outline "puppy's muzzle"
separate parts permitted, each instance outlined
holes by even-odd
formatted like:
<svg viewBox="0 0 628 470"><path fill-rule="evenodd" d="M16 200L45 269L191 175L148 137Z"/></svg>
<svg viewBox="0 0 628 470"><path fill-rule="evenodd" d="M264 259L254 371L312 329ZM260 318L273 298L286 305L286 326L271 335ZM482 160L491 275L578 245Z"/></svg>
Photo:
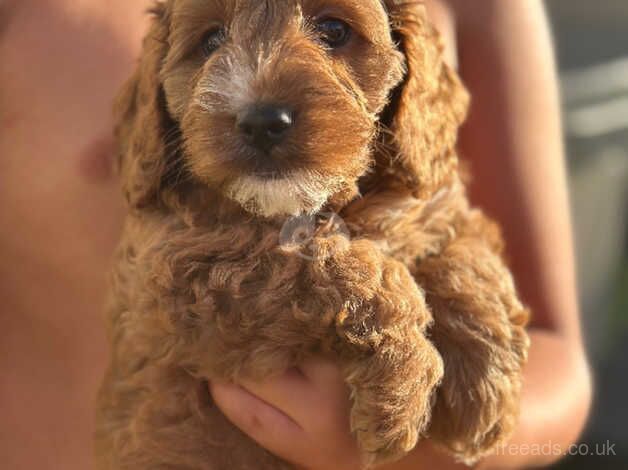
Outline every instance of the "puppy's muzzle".
<svg viewBox="0 0 628 470"><path fill-rule="evenodd" d="M257 105L246 109L237 116L236 125L238 130L248 144L258 150L268 153L272 148L281 143L294 123L294 116L292 110L285 107L270 105Z"/></svg>

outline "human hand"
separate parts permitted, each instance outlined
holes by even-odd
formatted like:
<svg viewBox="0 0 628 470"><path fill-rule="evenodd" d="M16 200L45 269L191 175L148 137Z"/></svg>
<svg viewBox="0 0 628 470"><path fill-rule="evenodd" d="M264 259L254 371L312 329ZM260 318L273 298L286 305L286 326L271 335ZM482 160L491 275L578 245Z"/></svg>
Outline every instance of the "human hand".
<svg viewBox="0 0 628 470"><path fill-rule="evenodd" d="M299 369L291 369L280 376L260 383L244 381L238 385L214 382L210 383L210 390L216 404L230 421L267 450L300 468L315 470L356 470L362 468L361 457L356 441L350 431L350 402L348 390L335 363L325 359L312 359L301 365Z"/></svg>

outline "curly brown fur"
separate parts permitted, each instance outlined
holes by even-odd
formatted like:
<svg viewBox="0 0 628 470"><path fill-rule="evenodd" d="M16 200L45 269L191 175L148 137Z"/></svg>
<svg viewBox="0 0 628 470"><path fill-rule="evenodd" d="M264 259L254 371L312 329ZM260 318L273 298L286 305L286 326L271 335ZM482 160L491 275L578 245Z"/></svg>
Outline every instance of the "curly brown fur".
<svg viewBox="0 0 628 470"><path fill-rule="evenodd" d="M209 398L205 381L270 377L317 353L335 354L352 395L351 426L369 466L398 458L413 448L420 437L429 436L468 463L490 452L509 435L516 420L522 368L527 353L526 310L521 306L502 258L498 231L479 211L470 209L457 171L456 135L466 113L467 97L455 74L441 62L441 47L420 3L392 0L171 0L155 5L153 22L138 69L121 94L117 106L120 169L130 211L117 255L107 316L112 355L98 401L97 459L99 469L175 469L222 470L291 468L250 440L225 419ZM241 110L259 103L278 103L296 110L296 121L283 141L264 156L244 143L234 124ZM356 32L349 43L334 52L320 46L311 20L322 13L343 18ZM290 216L310 213L317 222L308 244L295 251L282 242L282 228ZM207 29L218 23L227 26L226 40L210 57L203 56L199 44ZM322 214L338 211L351 232L351 240Z"/></svg>

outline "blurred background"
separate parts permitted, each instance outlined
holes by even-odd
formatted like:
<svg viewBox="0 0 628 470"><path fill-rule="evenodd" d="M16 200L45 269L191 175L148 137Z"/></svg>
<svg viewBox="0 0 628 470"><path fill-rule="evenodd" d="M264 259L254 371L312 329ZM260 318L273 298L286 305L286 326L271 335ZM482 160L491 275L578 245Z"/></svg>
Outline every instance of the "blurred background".
<svg viewBox="0 0 628 470"><path fill-rule="evenodd" d="M561 470L584 469L628 470L628 142L628 0L546 0L554 30L561 73L572 202L575 222L579 271L579 282L585 334L596 382L596 397L590 421L582 441L587 444L590 454L568 458L556 468ZM614 444L615 455L600 456L594 455L607 441Z"/></svg>

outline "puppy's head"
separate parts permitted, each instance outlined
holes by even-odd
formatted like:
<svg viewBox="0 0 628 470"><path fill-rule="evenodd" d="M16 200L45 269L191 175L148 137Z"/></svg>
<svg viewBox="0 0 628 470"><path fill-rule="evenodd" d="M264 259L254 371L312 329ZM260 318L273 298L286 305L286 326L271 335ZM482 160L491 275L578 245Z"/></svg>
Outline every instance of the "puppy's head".
<svg viewBox="0 0 628 470"><path fill-rule="evenodd" d="M357 182L372 166L391 170L413 188L430 188L441 179L440 173L450 172L456 131L462 113L450 109L457 83L440 62L440 51L418 3L393 0L168 0L153 7L154 23L145 41L140 65L118 100L117 110L122 172L130 205L140 208L155 202L164 186L176 185L181 173L222 193L255 214L270 216L317 212L327 201L346 202L357 194ZM394 148L393 152L374 152L375 147Z"/></svg>

